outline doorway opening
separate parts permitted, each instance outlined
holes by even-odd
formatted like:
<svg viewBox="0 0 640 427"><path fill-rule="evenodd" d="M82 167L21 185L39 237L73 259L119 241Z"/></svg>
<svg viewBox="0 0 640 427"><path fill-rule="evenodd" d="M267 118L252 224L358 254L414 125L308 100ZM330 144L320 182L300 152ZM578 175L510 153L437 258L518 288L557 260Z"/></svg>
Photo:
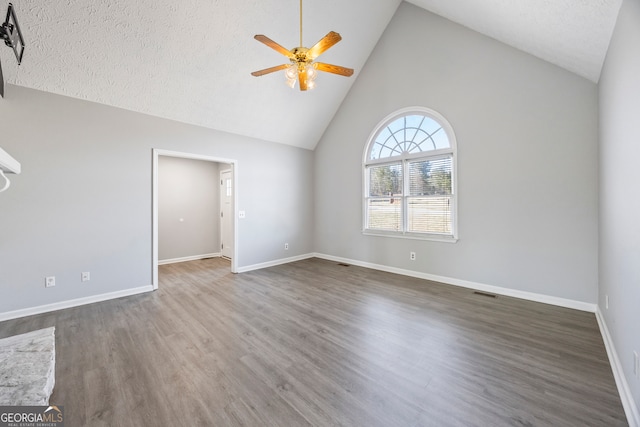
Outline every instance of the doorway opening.
<svg viewBox="0 0 640 427"><path fill-rule="evenodd" d="M168 186L165 175L161 180L159 163L162 156L177 159L184 159L199 160L218 165L219 179L217 171L215 178L205 185L212 189L212 193L219 193L219 207L218 212L211 212L210 219L219 232L218 240L221 242L215 255L224 257L230 261L232 274L237 272L238 258L238 247L237 243L238 229L238 221L236 221L237 203L238 199L237 182L238 169L236 160L203 155L158 149L153 149L153 177L152 208L153 212L152 263L152 274L153 288L158 289L158 270L160 251L160 220L159 216L160 208L160 185ZM176 258L170 261L178 262L188 260L192 257ZM182 222L187 220L181 217L170 219ZM166 252L166 245L163 245L163 251ZM163 220L163 231L166 225ZM196 256L191 259L200 259ZM163 258L168 257L164 253Z"/></svg>

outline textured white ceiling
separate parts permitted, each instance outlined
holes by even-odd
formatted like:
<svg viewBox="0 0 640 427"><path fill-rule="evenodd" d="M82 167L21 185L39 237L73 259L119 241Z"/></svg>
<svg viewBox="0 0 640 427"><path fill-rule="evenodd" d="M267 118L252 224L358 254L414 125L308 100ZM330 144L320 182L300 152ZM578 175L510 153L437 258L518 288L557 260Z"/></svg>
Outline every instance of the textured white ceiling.
<svg viewBox="0 0 640 427"><path fill-rule="evenodd" d="M320 72L315 90L304 92L287 88L281 72L257 78L249 72L288 62L286 58L253 39L254 34L264 34L288 48L299 45L299 0L265 0L134 0L13 0L27 45L22 65L18 67L10 49L0 47L0 55L7 83L38 89L229 132L311 149L315 147L394 13L401 0L304 0L304 45L309 47L331 30L339 32L344 39L321 56L321 61L354 68L356 73L351 79ZM554 63L597 82L621 0L411 0L412 3ZM8 0L0 0L0 15L6 11Z"/></svg>
<svg viewBox="0 0 640 427"><path fill-rule="evenodd" d="M598 81L622 0L451 0L408 0L409 2L491 37L566 69L597 83Z"/></svg>
<svg viewBox="0 0 640 427"><path fill-rule="evenodd" d="M22 65L17 67L10 49L0 46L0 53L7 83L38 89L234 133L312 149L319 140L396 9L400 0L371 1L367 0L304 0L304 45L310 47L331 30L339 32L344 39L320 57L321 61L354 68L357 74L350 78L323 73L318 76L316 90L304 92L287 88L282 72L256 78L249 74L253 71L288 62L288 59L253 39L254 34L264 34L288 48L299 45L299 0L133 0L13 0L27 45ZM8 1L0 0L0 14L5 12Z"/></svg>

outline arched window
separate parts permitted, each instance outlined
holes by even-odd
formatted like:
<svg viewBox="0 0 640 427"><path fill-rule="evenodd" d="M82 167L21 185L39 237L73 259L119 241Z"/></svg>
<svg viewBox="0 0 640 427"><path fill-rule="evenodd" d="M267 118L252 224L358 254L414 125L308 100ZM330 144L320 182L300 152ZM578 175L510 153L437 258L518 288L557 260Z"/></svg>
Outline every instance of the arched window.
<svg viewBox="0 0 640 427"><path fill-rule="evenodd" d="M415 238L455 241L457 237L456 222L456 145L454 133L448 122L437 112L421 107L410 107L396 112L382 120L370 135L364 154L364 233L369 234L400 236Z"/></svg>

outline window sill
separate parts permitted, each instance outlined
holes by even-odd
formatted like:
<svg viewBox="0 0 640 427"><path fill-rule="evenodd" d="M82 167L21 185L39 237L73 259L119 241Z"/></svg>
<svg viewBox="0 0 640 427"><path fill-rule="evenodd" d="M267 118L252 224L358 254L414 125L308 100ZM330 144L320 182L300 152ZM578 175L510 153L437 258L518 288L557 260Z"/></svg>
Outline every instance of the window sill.
<svg viewBox="0 0 640 427"><path fill-rule="evenodd" d="M404 239L432 241L450 243L455 243L459 240L456 236L451 236L432 234L406 233L398 232L375 230L370 230L366 229L362 231L363 235L382 237L387 237Z"/></svg>

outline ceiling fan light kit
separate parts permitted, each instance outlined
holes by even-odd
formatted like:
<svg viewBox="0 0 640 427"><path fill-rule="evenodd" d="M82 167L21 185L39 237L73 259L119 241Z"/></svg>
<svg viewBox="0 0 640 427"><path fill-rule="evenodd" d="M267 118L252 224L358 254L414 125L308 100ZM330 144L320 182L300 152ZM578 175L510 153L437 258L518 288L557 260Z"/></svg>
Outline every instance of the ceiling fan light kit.
<svg viewBox="0 0 640 427"><path fill-rule="evenodd" d="M309 64L305 65L302 71L299 70L299 65L294 63L293 63L287 67L285 73L286 82L289 87L294 88L296 82L298 78L304 79L306 82L306 86L307 90L312 90L315 86L315 81L314 81L317 76L317 72L313 65ZM299 77L301 73L303 77Z"/></svg>
<svg viewBox="0 0 640 427"><path fill-rule="evenodd" d="M300 0L300 46L289 50L263 35L255 35L254 38L264 44L290 59L290 64L284 64L253 72L251 74L256 77L282 70L285 70L285 74L286 84L293 89L297 80L301 92L315 88L315 79L317 76L317 71L321 71L349 77L353 74L353 69L335 65L316 62L313 61L323 53L342 39L338 33L331 31L311 48L302 47L302 0Z"/></svg>

